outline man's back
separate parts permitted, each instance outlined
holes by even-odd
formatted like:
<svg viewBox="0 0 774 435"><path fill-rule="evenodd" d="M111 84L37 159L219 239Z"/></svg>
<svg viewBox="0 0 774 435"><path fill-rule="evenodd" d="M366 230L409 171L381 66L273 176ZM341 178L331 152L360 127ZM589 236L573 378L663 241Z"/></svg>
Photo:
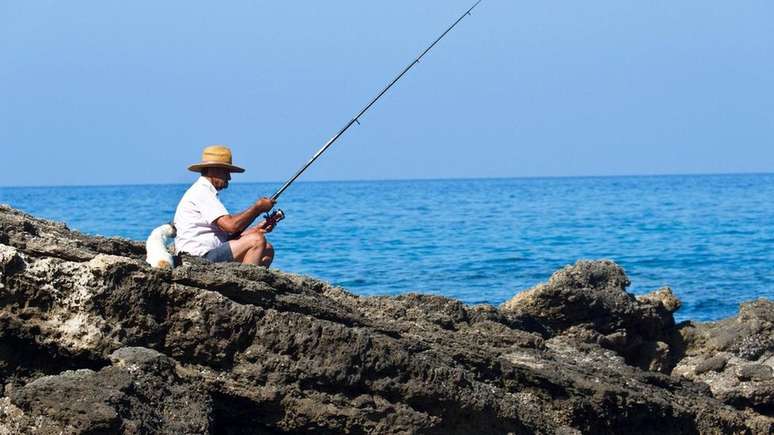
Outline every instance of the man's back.
<svg viewBox="0 0 774 435"><path fill-rule="evenodd" d="M178 204L174 219L174 223L177 230L177 236L175 242L176 253L186 252L193 255L200 256L228 241L228 234L219 228L214 222L220 217L228 214L227 210L218 198L217 191L213 185L204 177L200 177L186 192Z"/></svg>

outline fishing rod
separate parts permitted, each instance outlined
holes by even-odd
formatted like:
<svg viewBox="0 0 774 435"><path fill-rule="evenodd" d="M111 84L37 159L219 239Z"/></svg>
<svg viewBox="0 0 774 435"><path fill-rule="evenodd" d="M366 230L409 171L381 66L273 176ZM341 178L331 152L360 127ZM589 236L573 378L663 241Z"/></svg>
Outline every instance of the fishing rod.
<svg viewBox="0 0 774 435"><path fill-rule="evenodd" d="M355 123L360 124L359 119L396 83L415 65L442 39L461 21L467 16L471 15L471 11L483 0L479 0L471 7L431 44L412 62L406 67L353 118L337 133L333 137L327 141L321 149L287 181L272 195L271 199L276 202L286 189L334 143ZM273 224L283 219L285 215L280 209L270 215L267 213L266 219Z"/></svg>

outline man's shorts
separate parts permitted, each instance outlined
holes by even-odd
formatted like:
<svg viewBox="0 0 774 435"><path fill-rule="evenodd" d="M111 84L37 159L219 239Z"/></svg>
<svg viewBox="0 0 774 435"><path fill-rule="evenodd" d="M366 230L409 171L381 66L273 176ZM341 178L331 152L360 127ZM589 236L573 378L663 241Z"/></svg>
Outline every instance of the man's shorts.
<svg viewBox="0 0 774 435"><path fill-rule="evenodd" d="M211 262L217 263L220 262L228 262L235 261L229 243L224 243L219 246L207 252L203 257Z"/></svg>

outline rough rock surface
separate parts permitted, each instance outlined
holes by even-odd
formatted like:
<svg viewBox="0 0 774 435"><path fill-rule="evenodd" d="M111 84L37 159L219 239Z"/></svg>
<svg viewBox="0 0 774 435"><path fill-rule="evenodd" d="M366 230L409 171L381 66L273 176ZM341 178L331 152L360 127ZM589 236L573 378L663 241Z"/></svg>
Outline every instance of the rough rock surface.
<svg viewBox="0 0 774 435"><path fill-rule="evenodd" d="M502 305L502 312L527 315L548 326L554 334L571 335L581 342L594 343L615 351L626 359L627 363L643 368L668 373L673 364L674 352L667 343L675 325L671 312L679 305L669 288L664 288L638 299L624 290L630 283L622 268L610 261L582 261L556 272L547 282L517 295Z"/></svg>
<svg viewBox="0 0 774 435"><path fill-rule="evenodd" d="M742 408L746 406L769 416L774 415L774 303L767 300L758 300L742 304L738 316L717 322L703 324L688 322L678 328L686 355L673 370L673 374L708 384L714 396L729 404Z"/></svg>
<svg viewBox="0 0 774 435"><path fill-rule="evenodd" d="M554 274L548 282L517 296L499 308L487 305L469 306L445 297L410 294L397 297L359 297L314 279L237 264L211 264L190 257L174 270L151 269L143 262L144 248L140 243L82 235L0 205L0 434L299 433L423 433L434 434L505 433L528 434L709 433L770 433L774 428L771 390L772 344L772 305L766 300L744 305L738 317L709 324L675 324L671 313L679 302L667 289L639 300L624 290L629 282L622 269L610 261L581 261Z"/></svg>

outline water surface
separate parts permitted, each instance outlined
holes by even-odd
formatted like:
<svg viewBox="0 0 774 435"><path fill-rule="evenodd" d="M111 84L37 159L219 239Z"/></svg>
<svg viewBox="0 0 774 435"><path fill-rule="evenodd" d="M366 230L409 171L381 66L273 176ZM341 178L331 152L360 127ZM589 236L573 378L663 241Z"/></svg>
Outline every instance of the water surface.
<svg viewBox="0 0 774 435"><path fill-rule="evenodd" d="M363 295L392 295L407 292L435 293L457 298L467 303L502 303L516 293L545 280L557 269L580 258L609 258L622 265L633 282L630 291L641 294L668 284L684 302L677 319L709 320L734 315L740 302L760 297L774 298L774 252L774 175L710 175L706 176L672 176L341 182L296 183L286 192L280 205L289 216L270 237L277 250L276 268L319 277ZM0 188L0 201L40 217L65 221L70 227L88 233L143 240L154 227L170 220L186 185ZM230 211L240 211L258 196L269 195L279 186L275 183L235 184L220 194Z"/></svg>

